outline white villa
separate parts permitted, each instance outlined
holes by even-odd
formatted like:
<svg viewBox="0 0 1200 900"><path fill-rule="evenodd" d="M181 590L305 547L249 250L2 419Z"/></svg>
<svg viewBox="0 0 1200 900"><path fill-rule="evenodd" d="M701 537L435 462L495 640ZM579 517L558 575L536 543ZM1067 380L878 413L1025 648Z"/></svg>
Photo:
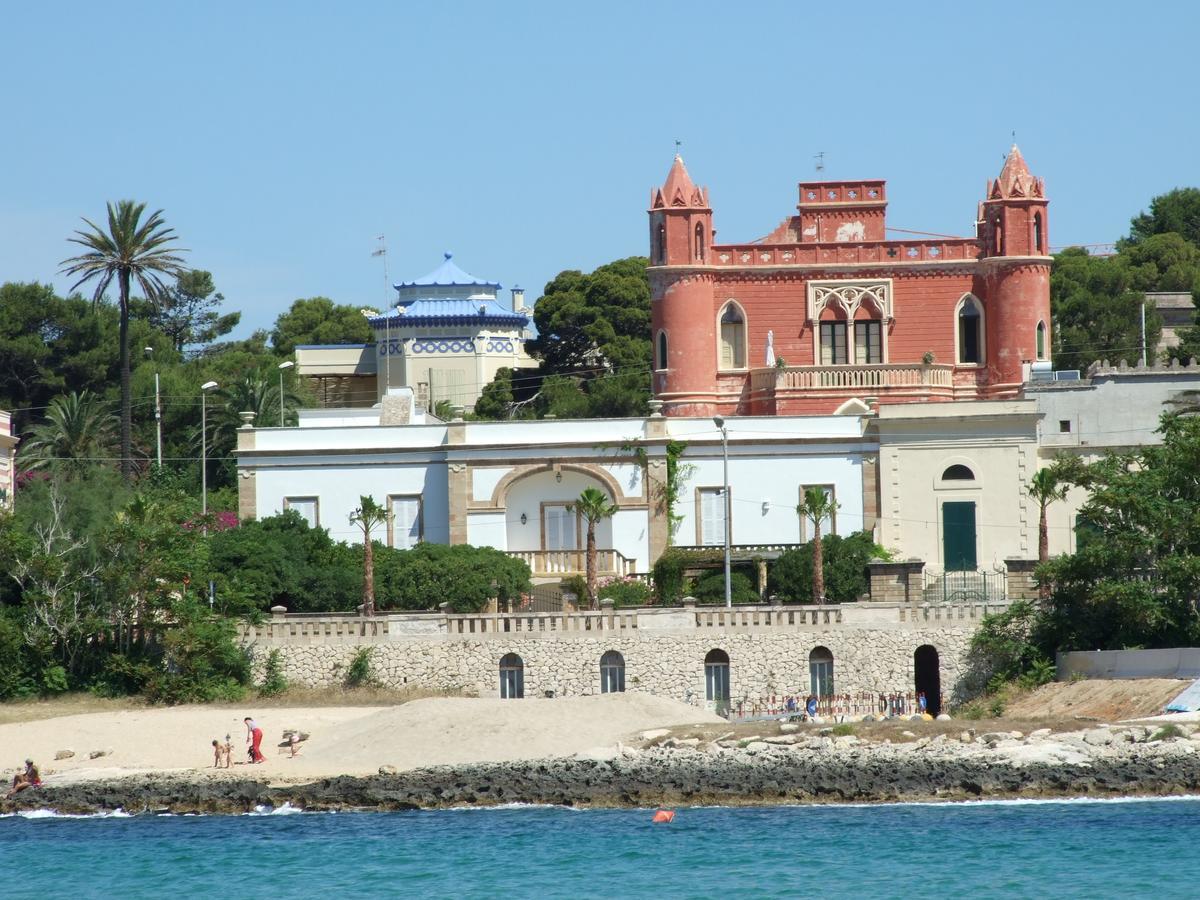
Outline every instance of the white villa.
<svg viewBox="0 0 1200 900"><path fill-rule="evenodd" d="M443 401L470 409L499 369L536 365L524 350L531 317L520 288L512 288L512 305L508 309L497 299L502 285L464 272L452 260L452 254L446 253L440 266L421 278L392 285L397 292L397 303L385 313L368 318L376 336L373 344L301 345L296 350L297 372L312 383L322 407L369 407L379 402L390 388L412 388L417 402L432 410Z"/></svg>

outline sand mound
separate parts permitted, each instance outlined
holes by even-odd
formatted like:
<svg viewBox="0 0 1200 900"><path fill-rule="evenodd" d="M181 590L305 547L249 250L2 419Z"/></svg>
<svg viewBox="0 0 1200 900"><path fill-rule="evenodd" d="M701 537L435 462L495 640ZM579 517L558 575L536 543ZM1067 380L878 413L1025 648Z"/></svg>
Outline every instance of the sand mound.
<svg viewBox="0 0 1200 900"><path fill-rule="evenodd" d="M1166 705L1189 684L1189 680L1164 679L1105 680L1096 679L1065 683L1050 683L1018 698L1004 708L1004 718L1069 718L1075 716L1084 716L1106 721L1113 721L1162 713Z"/></svg>
<svg viewBox="0 0 1200 900"><path fill-rule="evenodd" d="M589 697L503 701L494 699L430 698L391 707L272 708L255 715L265 734L263 749L268 763L258 766L234 765L231 774L276 778L316 778L347 774L372 774L383 764L405 769L434 765L568 756L621 741L650 728L723 721L708 712L668 699L633 692ZM243 717L255 710L200 706L77 715L0 725L0 772L14 773L28 755L56 779L111 777L119 771L180 771L211 766L211 739L232 735L235 761L245 759ZM288 727L311 733L297 759L280 754L275 746ZM57 750L73 749L74 757L55 761ZM93 750L112 751L90 760Z"/></svg>

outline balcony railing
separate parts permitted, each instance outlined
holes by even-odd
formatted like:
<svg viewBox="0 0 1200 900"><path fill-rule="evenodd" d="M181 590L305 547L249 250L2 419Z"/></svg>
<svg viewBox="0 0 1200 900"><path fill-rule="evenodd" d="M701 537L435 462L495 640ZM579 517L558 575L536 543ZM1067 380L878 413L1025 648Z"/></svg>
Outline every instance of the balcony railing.
<svg viewBox="0 0 1200 900"><path fill-rule="evenodd" d="M918 263L940 263L974 261L980 257L980 244L972 238L899 241L841 242L832 243L720 245L713 247L712 264L724 267L762 267L799 265L876 264L890 266Z"/></svg>
<svg viewBox="0 0 1200 900"><path fill-rule="evenodd" d="M751 373L751 387L753 391L854 391L882 391L891 388L931 388L952 389L954 366L939 364L919 364L880 364L771 367L756 369Z"/></svg>
<svg viewBox="0 0 1200 900"><path fill-rule="evenodd" d="M531 550L507 551L508 555L522 560L527 564L534 575L561 575L566 576L586 573L586 550ZM623 556L620 552L612 549L597 549L597 571L599 575L623 577L634 574L636 561Z"/></svg>

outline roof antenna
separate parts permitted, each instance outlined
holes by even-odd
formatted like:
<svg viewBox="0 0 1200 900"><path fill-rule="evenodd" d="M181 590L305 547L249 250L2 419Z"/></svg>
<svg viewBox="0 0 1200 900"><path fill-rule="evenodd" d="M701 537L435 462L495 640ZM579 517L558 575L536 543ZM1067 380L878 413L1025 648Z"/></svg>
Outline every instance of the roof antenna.
<svg viewBox="0 0 1200 900"><path fill-rule="evenodd" d="M815 160L815 171L819 173L823 172L825 168L824 159L825 151L821 151L814 155L813 159Z"/></svg>
<svg viewBox="0 0 1200 900"><path fill-rule="evenodd" d="M385 371L385 387L383 393L387 394L390 383L390 355L391 349L390 332L391 314L393 306L389 294L390 288L388 274L387 251L385 235L377 235L378 247L372 252L371 257L382 257L385 288L385 298L384 313L386 317L385 324L385 344L384 349Z"/></svg>

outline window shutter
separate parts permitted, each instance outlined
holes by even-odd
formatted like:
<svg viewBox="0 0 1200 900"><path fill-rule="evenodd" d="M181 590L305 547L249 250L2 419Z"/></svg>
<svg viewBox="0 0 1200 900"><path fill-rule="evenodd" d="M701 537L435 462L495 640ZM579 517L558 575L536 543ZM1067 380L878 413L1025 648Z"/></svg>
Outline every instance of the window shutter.
<svg viewBox="0 0 1200 900"><path fill-rule="evenodd" d="M413 497L397 497L392 499L392 513L393 546L398 549L409 549L419 543L421 531L419 498Z"/></svg>

